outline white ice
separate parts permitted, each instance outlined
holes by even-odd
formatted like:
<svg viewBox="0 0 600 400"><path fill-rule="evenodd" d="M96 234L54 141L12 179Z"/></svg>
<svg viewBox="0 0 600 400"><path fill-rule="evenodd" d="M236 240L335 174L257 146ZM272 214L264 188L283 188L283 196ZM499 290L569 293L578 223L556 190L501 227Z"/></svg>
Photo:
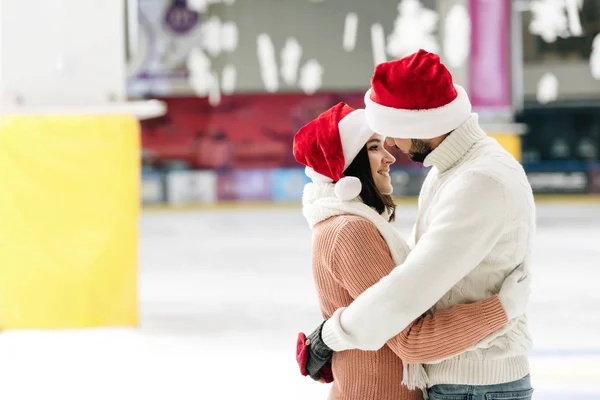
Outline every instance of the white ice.
<svg viewBox="0 0 600 400"><path fill-rule="evenodd" d="M310 262L310 231L298 207L269 210L244 209L211 211L147 212L141 216L140 280L141 324L140 329L98 329L67 331L5 331L0 334L0 370L2 398L12 400L47 399L76 400L185 399L236 400L240 399L285 400L327 399L328 387L300 376L294 358L297 331L310 331L321 321L311 275ZM599 277L600 203L569 205L545 203L538 206L538 229L534 258L534 286L529 312L530 327L536 343L530 359L536 400L581 399L600 399L600 302ZM416 213L415 205L400 205L396 227L408 235Z"/></svg>

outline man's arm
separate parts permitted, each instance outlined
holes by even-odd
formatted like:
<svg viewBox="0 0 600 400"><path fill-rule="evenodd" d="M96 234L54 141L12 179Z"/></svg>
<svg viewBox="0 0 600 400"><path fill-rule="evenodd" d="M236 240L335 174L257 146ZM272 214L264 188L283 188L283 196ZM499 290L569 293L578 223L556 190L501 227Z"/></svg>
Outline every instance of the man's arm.
<svg viewBox="0 0 600 400"><path fill-rule="evenodd" d="M403 361L412 363L433 361L462 353L507 323L508 319L498 295L470 304L461 304L433 315L419 318L411 324L401 333L389 340L387 344ZM333 249L332 261L329 265L330 272L335 280L346 289L352 298L356 298L367 289L391 272L395 266L386 243L374 225L366 220L355 220L346 224L337 235Z"/></svg>
<svg viewBox="0 0 600 400"><path fill-rule="evenodd" d="M325 343L335 351L351 349L374 350L380 349L389 339L398 334L433 305L451 288L478 265L489 253L502 235L506 219L507 200L502 184L493 177L480 173L471 173L459 182L451 182L441 194L428 230L420 239L404 263L359 296L346 308L338 309L323 326L322 337Z"/></svg>

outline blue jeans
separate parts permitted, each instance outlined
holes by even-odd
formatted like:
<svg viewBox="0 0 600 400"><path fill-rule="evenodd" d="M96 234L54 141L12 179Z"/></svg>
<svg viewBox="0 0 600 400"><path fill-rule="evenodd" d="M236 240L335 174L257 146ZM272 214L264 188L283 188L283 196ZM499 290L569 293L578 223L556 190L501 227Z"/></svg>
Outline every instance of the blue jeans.
<svg viewBox="0 0 600 400"><path fill-rule="evenodd" d="M519 380L502 384L474 386L470 385L463 385L445 384L435 385L428 390L430 400L525 400L531 400L533 391L531 384L529 374L523 378Z"/></svg>

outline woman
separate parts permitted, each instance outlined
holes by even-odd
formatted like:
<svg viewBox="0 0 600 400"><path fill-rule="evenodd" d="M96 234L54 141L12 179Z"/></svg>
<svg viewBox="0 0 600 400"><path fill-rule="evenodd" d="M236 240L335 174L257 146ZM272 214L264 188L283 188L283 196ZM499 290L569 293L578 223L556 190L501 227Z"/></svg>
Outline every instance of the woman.
<svg viewBox="0 0 600 400"><path fill-rule="evenodd" d="M371 132L367 126L363 110L355 110L340 102L300 129L294 138L294 155L297 161L306 166L306 173L314 182L306 185L303 198L303 212L313 231L313 272L322 313L325 319L330 318L334 311L351 303L354 298L385 276L405 259L409 251L407 243L390 224L395 215L395 206L390 195L393 190L389 173L394 158L384 147L384 137ZM334 354L329 365L331 354L317 347L321 339L319 331L307 338L300 333L297 357L302 373L315 379L333 383L330 400L346 399L351 400L421 399L424 395L419 391L410 391L402 382L414 387L414 380L424 379L419 368L410 368L410 364L434 361L463 352L509 321L503 307L502 299L527 293L528 289L511 277L506 280L500 294L474 304L462 305L428 316L421 317L399 335L393 338L379 351L346 351ZM334 376L329 376L330 365Z"/></svg>

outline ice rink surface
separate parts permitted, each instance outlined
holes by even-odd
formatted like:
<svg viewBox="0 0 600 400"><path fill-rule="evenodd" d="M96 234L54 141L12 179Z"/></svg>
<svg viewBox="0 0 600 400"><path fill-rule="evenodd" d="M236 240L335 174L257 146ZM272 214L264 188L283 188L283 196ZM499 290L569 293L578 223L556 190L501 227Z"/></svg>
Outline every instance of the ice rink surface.
<svg viewBox="0 0 600 400"><path fill-rule="evenodd" d="M329 387L300 376L295 363L295 341L298 330L310 331L321 321L310 270L310 231L298 208L275 208L172 212L145 212L141 217L140 274L141 329L104 329L45 332L3 332L0 336L0 396L2 400L41 399L182 399L211 400L230 399L291 400L326 399ZM534 400L600 399L600 204L538 204L538 231L533 260L535 273L532 298L528 314L536 348L531 355L532 379L535 389ZM400 205L396 227L408 236L416 213L415 205Z"/></svg>

